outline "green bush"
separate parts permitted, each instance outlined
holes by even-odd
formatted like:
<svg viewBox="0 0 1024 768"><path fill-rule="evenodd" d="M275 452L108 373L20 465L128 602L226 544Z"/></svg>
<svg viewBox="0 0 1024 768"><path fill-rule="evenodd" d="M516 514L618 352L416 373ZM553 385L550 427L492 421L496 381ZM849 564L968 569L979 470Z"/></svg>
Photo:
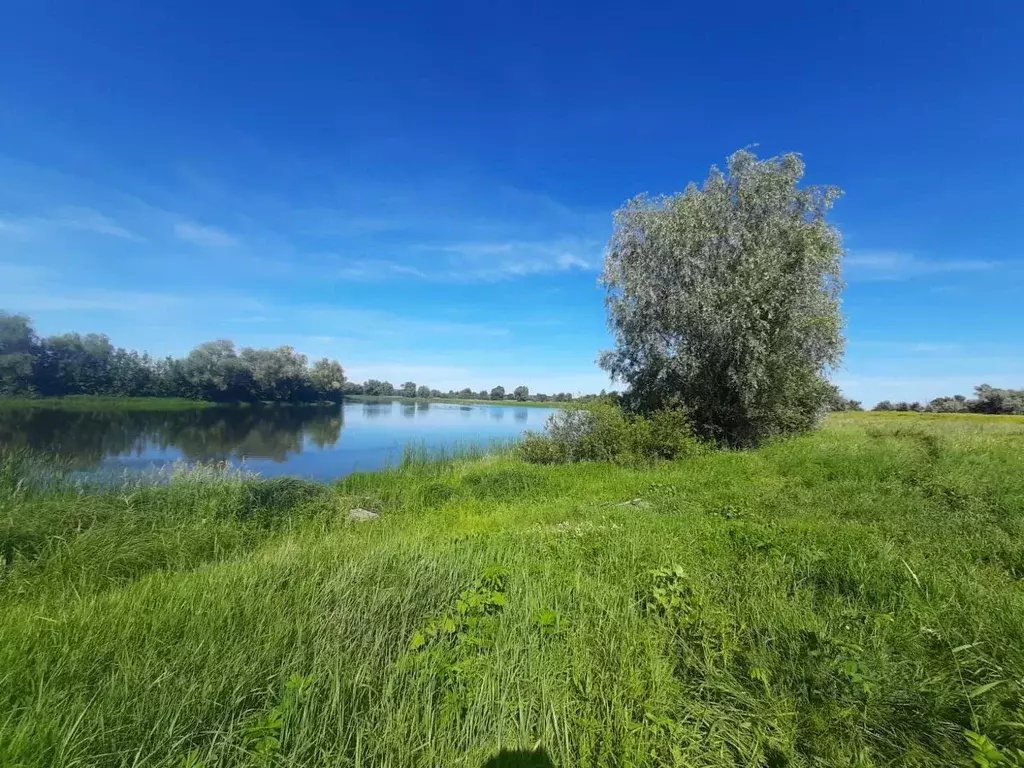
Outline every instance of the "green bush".
<svg viewBox="0 0 1024 768"><path fill-rule="evenodd" d="M656 459L673 459L696 452L700 445L694 434L685 410L677 407L659 410L646 415L628 414L616 405L597 403L584 406L570 406L549 417L545 433L528 432L518 449L520 457L531 463L567 463L583 461L608 461L624 463Z"/></svg>

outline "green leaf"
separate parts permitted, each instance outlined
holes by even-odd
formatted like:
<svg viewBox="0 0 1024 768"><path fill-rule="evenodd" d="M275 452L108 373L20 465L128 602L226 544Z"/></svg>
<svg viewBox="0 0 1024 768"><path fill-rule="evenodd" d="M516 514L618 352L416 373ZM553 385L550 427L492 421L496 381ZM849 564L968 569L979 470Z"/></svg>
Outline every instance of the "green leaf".
<svg viewBox="0 0 1024 768"><path fill-rule="evenodd" d="M978 643L970 643L972 644L967 644L959 646L951 650L954 655L963 651L974 647L978 645Z"/></svg>
<svg viewBox="0 0 1024 768"><path fill-rule="evenodd" d="M1006 682L1005 680L997 680L974 688L969 694L970 698L974 698L982 695L988 692Z"/></svg>

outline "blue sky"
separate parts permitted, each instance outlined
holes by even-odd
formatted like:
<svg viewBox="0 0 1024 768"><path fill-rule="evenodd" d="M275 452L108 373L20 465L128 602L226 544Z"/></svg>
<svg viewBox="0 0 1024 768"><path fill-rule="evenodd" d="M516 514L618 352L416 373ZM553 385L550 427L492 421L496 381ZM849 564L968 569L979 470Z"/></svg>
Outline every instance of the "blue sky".
<svg viewBox="0 0 1024 768"><path fill-rule="evenodd" d="M592 391L608 385L593 360L609 342L597 278L613 210L636 192L676 192L738 148L756 143L761 154L800 150L808 164L808 181L839 184L846 192L834 215L846 238L847 357L835 378L848 394L870 402L968 392L975 383L1024 387L1024 208L1019 190L1024 169L1024 6L1006 2L813 4L555 3L341 3L55 2L18 0L7 5L0 38L0 307L32 314L39 332L103 331L119 345L178 355L204 339L227 337L247 345L291 344L312 356L338 357L354 378L410 379L440 388L530 385L531 389Z"/></svg>

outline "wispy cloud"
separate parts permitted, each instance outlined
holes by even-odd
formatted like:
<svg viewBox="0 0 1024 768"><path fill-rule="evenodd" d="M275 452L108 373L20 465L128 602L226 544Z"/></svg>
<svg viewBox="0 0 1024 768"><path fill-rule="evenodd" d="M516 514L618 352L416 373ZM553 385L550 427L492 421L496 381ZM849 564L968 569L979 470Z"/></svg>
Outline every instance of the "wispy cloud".
<svg viewBox="0 0 1024 768"><path fill-rule="evenodd" d="M598 242L572 238L561 238L547 241L491 241L458 243L439 246L423 246L424 250L451 255L450 269L445 273L447 277L456 280L498 280L547 273L596 269L599 265L600 246Z"/></svg>
<svg viewBox="0 0 1024 768"><path fill-rule="evenodd" d="M0 219L0 233L12 235L23 236L30 233L31 229L25 220L7 219Z"/></svg>
<svg viewBox="0 0 1024 768"><path fill-rule="evenodd" d="M0 305L13 307L19 311L28 313L54 311L148 312L184 306L190 302L189 297L142 291L87 290L60 293L54 292L0 293Z"/></svg>
<svg viewBox="0 0 1024 768"><path fill-rule="evenodd" d="M0 219L0 232L22 236L42 236L57 230L70 230L98 234L130 240L143 240L139 236L109 217L93 209L77 207L64 207L47 216L35 216L11 219Z"/></svg>
<svg viewBox="0 0 1024 768"><path fill-rule="evenodd" d="M415 267L391 261L375 259L365 260L348 260L341 266L336 269L329 270L333 276L347 280L373 282L385 280L399 276L403 276L421 279L430 279L430 275Z"/></svg>
<svg viewBox="0 0 1024 768"><path fill-rule="evenodd" d="M998 267L1000 263L996 261L965 259L954 259L950 260L921 258L909 253L894 251L857 251L845 258L846 275L849 280L900 280L955 273L972 273L989 271Z"/></svg>
<svg viewBox="0 0 1024 768"><path fill-rule="evenodd" d="M240 242L239 238L218 227L197 224L190 222L179 222L174 227L175 234L180 240L204 247L222 248L237 246Z"/></svg>
<svg viewBox="0 0 1024 768"><path fill-rule="evenodd" d="M59 226L73 230L91 232L131 240L140 240L140 237L128 229L118 224L110 218L97 211L85 208L64 208L54 217L53 222Z"/></svg>
<svg viewBox="0 0 1024 768"><path fill-rule="evenodd" d="M861 348L888 351L900 354L911 353L938 354L950 354L963 351L963 345L958 343L930 342L882 341L852 339L848 343L849 348Z"/></svg>
<svg viewBox="0 0 1024 768"><path fill-rule="evenodd" d="M482 241L432 245L420 244L404 249L402 253L408 260L390 259L350 259L329 255L320 255L315 258L327 262L326 272L339 279L366 282L381 282L404 278L443 283L468 283L495 282L534 275L576 271L596 270L601 260L597 242L565 239L550 241Z"/></svg>
<svg viewBox="0 0 1024 768"><path fill-rule="evenodd" d="M262 304L248 296L231 294L208 295L199 293L184 293L121 289L85 285L69 281L68 276L57 269L0 262L0 307L26 313L82 311L149 316L164 310L189 312L214 305L223 309L243 313L263 311Z"/></svg>
<svg viewBox="0 0 1024 768"><path fill-rule="evenodd" d="M423 318L370 309L336 307L325 305L299 305L290 307L281 306L273 308L277 316L301 326L329 329L343 329L350 338L378 339L382 337L399 337L404 339L417 335L436 335L457 338L475 337L480 338L504 337L510 334L509 328L488 323L463 322L437 318Z"/></svg>

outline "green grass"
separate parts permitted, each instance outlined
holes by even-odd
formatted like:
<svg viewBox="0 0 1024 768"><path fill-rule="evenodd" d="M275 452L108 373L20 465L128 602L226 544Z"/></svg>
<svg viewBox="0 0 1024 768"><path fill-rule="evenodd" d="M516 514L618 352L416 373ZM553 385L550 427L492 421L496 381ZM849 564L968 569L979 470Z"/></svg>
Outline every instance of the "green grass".
<svg viewBox="0 0 1024 768"><path fill-rule="evenodd" d="M0 408L47 408L77 410L173 410L212 406L214 403L183 398L137 397L79 395L48 398L0 397Z"/></svg>
<svg viewBox="0 0 1024 768"><path fill-rule="evenodd" d="M24 457L7 457L0 469L0 551L8 565L0 577L0 766L482 766L502 748L546 754L555 766L970 766L966 730L981 732L1006 753L1024 743L1024 418L838 413L818 432L749 452L714 452L644 468L597 464L539 466L520 463L511 454L439 461L413 454L395 471L352 475L334 486L200 471L178 473L163 484L90 491ZM345 512L357 504L382 511L378 523L345 524Z"/></svg>

